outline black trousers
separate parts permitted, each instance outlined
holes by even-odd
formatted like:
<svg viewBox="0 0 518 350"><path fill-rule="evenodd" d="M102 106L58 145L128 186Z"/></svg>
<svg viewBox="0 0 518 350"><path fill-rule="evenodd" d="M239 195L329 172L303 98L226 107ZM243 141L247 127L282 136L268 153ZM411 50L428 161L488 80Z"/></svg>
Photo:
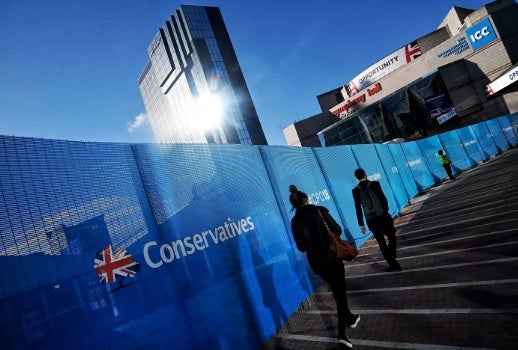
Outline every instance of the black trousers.
<svg viewBox="0 0 518 350"><path fill-rule="evenodd" d="M345 271L343 263L341 260L336 259L334 263L327 268L322 270L317 274L331 287L332 294L337 306L338 326L338 337L345 336L345 333L348 321L353 315L350 310L348 305L348 301L346 293Z"/></svg>
<svg viewBox="0 0 518 350"><path fill-rule="evenodd" d="M451 165L449 164L444 164L443 166L450 180L453 180L454 178L452 171Z"/></svg>
<svg viewBox="0 0 518 350"><path fill-rule="evenodd" d="M367 221L367 225L369 229L378 243L382 254L390 266L398 266L396 259L396 247L397 243L396 234L396 230L394 226L394 222L390 214L386 213L382 217L373 219ZM386 236L387 242L385 239Z"/></svg>

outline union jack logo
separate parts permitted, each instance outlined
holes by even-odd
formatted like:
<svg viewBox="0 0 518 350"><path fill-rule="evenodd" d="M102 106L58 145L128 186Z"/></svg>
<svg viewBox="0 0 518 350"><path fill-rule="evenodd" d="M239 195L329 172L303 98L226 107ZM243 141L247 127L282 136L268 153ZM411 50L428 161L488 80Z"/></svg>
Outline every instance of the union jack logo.
<svg viewBox="0 0 518 350"><path fill-rule="evenodd" d="M127 251L123 247L114 253L110 244L107 247L99 251L94 260L94 268L96 268L96 273L100 278L100 283L113 283L122 278L127 276L134 277L139 270L140 266Z"/></svg>
<svg viewBox="0 0 518 350"><path fill-rule="evenodd" d="M405 49L406 62L409 63L417 58L422 54L419 46L418 45L416 41L414 41L406 46Z"/></svg>
<svg viewBox="0 0 518 350"><path fill-rule="evenodd" d="M350 83L346 85L346 91L347 91L349 96L351 97L357 93L359 92L359 90L357 86L355 85L353 81L350 82Z"/></svg>

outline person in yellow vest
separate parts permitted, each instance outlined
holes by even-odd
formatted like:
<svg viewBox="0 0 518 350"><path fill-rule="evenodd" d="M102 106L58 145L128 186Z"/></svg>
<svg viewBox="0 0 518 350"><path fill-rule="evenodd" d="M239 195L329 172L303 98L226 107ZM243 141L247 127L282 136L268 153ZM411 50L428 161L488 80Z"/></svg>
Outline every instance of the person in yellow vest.
<svg viewBox="0 0 518 350"><path fill-rule="evenodd" d="M443 150L439 150L437 154L438 162L442 165L446 172L450 180L455 180L455 176L454 178L452 171L451 164L452 163L449 157L445 154Z"/></svg>

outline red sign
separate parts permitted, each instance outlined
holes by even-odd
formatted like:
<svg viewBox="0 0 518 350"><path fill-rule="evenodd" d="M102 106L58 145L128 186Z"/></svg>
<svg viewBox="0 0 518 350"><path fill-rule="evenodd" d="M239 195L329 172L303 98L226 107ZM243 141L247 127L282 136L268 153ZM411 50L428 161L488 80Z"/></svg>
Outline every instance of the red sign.
<svg viewBox="0 0 518 350"><path fill-rule="evenodd" d="M382 87L380 83L376 83L372 88L367 88L367 95L364 93L356 97L343 102L336 106L330 109L330 112L336 116L342 118L348 114L351 107L361 104L366 102L366 96L372 96L376 94L382 90Z"/></svg>

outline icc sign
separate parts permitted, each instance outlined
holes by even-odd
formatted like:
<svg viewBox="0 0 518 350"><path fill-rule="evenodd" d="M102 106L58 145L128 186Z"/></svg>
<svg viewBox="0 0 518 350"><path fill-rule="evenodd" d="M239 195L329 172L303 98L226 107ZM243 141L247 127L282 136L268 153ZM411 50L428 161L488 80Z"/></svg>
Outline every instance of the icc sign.
<svg viewBox="0 0 518 350"><path fill-rule="evenodd" d="M485 36L491 35L488 29L488 27L484 27L479 31L475 32L475 34L470 35L471 42L476 42L476 41L481 39Z"/></svg>
<svg viewBox="0 0 518 350"><path fill-rule="evenodd" d="M473 50L476 50L482 47L496 39L496 34L488 17L484 19L475 25L467 29L466 30L466 34Z"/></svg>

